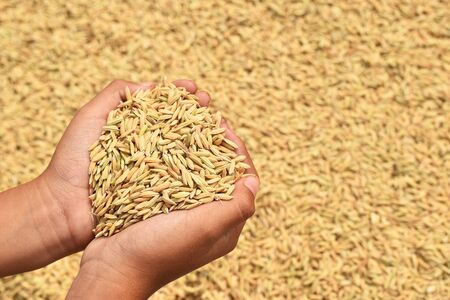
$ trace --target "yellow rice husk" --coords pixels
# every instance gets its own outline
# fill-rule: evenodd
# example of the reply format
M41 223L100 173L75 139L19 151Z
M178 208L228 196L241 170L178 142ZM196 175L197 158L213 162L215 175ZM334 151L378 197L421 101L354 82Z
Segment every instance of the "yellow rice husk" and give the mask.
M351 1L165 1L58 1L0 2L0 150L0 188L5 189L34 178L44 170L62 133L77 109L111 80L117 78L149 82L165 73L170 79L193 78L202 88L214 91L213 108L224 112L235 130L246 142L261 177L262 187L257 200L257 212L247 224L235 251L161 289L153 299L445 299L450 295L450 99L449 80L450 66L449 13L448 2L435 0ZM0 280L0 299L63 299L77 271L80 255L76 254L37 271Z

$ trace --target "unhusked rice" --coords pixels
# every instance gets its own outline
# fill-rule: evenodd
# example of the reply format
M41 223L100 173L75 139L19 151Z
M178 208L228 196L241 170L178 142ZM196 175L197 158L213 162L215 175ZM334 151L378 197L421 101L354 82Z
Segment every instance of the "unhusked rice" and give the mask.
M225 128L221 126L221 113L211 114L208 107L201 107L196 96L172 84L162 83L151 90L138 90L132 95L127 88L125 100L114 110L110 112L102 134L90 149L89 183L92 191L90 197L97 222L94 232L96 237L112 235L121 231L130 225L158 214L167 213L174 210L189 209L217 200L231 200L235 182L249 166L244 162L245 156L236 154L237 144L225 137Z
M450 62L449 15L448 0L297 1L284 0L260 1L118 1L49 1L0 1L0 152L0 188L5 189L34 178L44 170L65 128L77 110L112 80L118 78L139 82L152 80L166 74L170 79L193 78L199 86L214 92L213 107L226 115L234 130L245 142L261 178L261 188L256 203L256 213L245 226L236 249L228 255L162 288L152 300L235 300L402 299L448 300L450 293L450 99L449 80ZM80 254L75 254L40 270L0 280L0 299L63 299L77 271Z

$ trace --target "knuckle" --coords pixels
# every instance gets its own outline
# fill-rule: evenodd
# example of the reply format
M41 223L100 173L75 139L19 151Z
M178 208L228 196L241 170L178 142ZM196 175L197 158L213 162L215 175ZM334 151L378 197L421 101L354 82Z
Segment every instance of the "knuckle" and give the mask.
M245 220L253 216L255 212L256 209L254 200L249 198L241 202L240 207L241 214L244 220Z
M230 238L229 241L226 246L224 250L224 255L228 254L233 251L236 247L238 243L239 238L239 234L238 236Z
M126 81L122 79L115 79L108 85L112 87L117 87L122 86L126 84Z

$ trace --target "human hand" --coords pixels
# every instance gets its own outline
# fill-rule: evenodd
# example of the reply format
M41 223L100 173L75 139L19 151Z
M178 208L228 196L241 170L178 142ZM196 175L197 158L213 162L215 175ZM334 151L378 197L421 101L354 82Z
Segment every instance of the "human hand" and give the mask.
M150 88L152 84L138 84L122 81L114 81L78 112L68 127L60 141L48 167L42 174L35 179L19 186L0 193L0 276L9 275L32 270L46 265L69 254L82 250L92 239L93 219L91 215L91 206L88 197L88 173L89 159L88 148L100 135L103 126L106 122L106 115L119 104L122 92L127 85L132 90L140 88ZM194 85L191 81L182 80L177 83L190 87Z
M94 239L86 249L82 259L80 272L69 293L68 298L111 298L144 299L167 283L211 261L228 253L235 247L245 222L254 212L255 208L254 203L255 195L259 187L259 180L244 144L230 129L227 124L223 122L227 137L235 142L239 146L237 153L246 156L246 163L252 167L246 171L247 175L236 182L236 188L233 194L233 200L229 201L207 203L191 210L174 211L167 215L159 215L138 223L111 237ZM204 92L198 92L193 84L188 91L197 94L201 105L208 105L210 100L208 94Z
M154 87L154 83L135 83L122 80L116 80L111 83L89 102L80 109L70 123L58 144L49 166L40 177L40 182L47 187L48 193L53 200L60 208L62 216L65 220L60 221L59 239L64 242L64 246L67 250L68 254L83 250L93 238L94 221L91 211L91 203L89 199L88 169L90 161L88 149L99 137L108 115L111 110L115 109L120 102L125 96L125 88L128 87L132 92L138 89L146 89ZM175 80L175 85L186 88L193 93L196 89L195 83L189 80Z

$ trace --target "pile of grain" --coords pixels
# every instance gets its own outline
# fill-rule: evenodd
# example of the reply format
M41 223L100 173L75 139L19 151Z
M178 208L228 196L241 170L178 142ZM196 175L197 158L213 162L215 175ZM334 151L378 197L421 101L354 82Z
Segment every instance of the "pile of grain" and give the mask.
M261 184L256 213L245 227L236 250L227 256L163 288L153 299L447 299L450 294L450 207L450 93L449 89L450 53L448 1L433 0L349 1L243 1L69 1L0 1L0 91L0 171L0 187L4 189L33 178L45 168L64 129L76 110L112 79L121 78L140 82L154 79L165 74L171 79L192 77L204 89L214 91L213 106L225 114L236 132L246 143L261 177ZM4 279L0 283L0 296L6 299L62 299L77 271L77 254L41 270Z
M210 113L208 107L201 107L196 96L172 84L163 83L150 90L140 90L133 94L126 90L126 99L114 110L109 113L102 135L90 148L89 183L92 189L90 197L97 222L94 232L96 237L113 235L133 224L155 215L175 210L189 209L217 200L231 200L235 182L249 166L244 162L245 156L236 154L237 145L225 137L225 128L221 127L222 118L220 112L214 115Z

